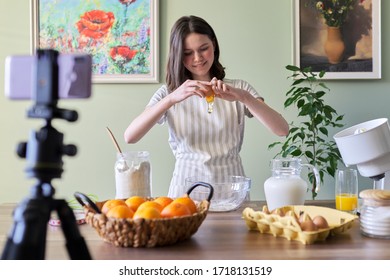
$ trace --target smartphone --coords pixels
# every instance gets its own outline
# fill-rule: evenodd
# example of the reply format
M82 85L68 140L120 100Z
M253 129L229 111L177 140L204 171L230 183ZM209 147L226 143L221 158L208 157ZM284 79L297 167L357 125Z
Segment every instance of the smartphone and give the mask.
M59 54L58 59L59 75L58 79L59 87L59 99L72 99L89 98L91 94L92 64L92 57L87 54ZM15 56L7 56L5 62L5 94L9 99L18 100L34 99L34 88L36 88L36 82L34 75L34 69L37 59L37 57L33 55L17 55Z

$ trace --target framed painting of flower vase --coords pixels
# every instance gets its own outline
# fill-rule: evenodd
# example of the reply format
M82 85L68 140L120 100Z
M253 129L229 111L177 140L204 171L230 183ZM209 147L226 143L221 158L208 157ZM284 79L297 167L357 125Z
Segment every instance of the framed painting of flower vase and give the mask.
M159 63L158 52L158 0L96 0L92 1L80 0L31 0L32 26L32 53L37 49L54 49L62 53L89 53L92 57L92 64L93 82L98 83L158 83L158 67Z
M294 48L294 65L301 67L311 67L314 72L326 71L324 79L381 79L381 41L380 12L381 0L294 0L294 36L293 40Z

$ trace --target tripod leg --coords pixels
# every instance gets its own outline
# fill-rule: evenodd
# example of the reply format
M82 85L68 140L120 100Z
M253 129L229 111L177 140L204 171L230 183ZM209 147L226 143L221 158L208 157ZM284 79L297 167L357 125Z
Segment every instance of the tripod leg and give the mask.
M40 260L44 259L45 253L45 245L46 239L47 223L50 217L50 204L42 199L27 199L20 204L14 211L14 223L6 243L1 259L18 260Z
M65 200L57 200L56 203L57 203L56 208L66 240L66 245L70 258L76 260L90 260L91 257L84 239L80 233L77 225L75 216L72 210L66 202Z

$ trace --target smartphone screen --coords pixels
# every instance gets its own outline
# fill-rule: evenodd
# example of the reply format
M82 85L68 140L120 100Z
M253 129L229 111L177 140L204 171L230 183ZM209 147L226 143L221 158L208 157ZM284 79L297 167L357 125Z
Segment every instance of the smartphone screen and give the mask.
M59 76L59 99L70 99L89 98L91 94L92 60L91 55L81 54L61 54L58 56ZM8 56L5 61L5 94L9 99L19 100L34 99L34 88L36 88L36 83L34 75L34 69L36 61L36 56L30 55L18 55L16 56Z

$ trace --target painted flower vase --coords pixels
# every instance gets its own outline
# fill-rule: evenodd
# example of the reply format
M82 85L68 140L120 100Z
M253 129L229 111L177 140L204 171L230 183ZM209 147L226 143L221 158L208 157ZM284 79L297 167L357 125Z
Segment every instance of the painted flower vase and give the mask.
M329 63L334 64L340 63L343 59L343 57L345 49L345 44L342 37L341 31L339 27L332 27L328 26L327 31L327 39L325 42L324 49L326 54L328 58Z

